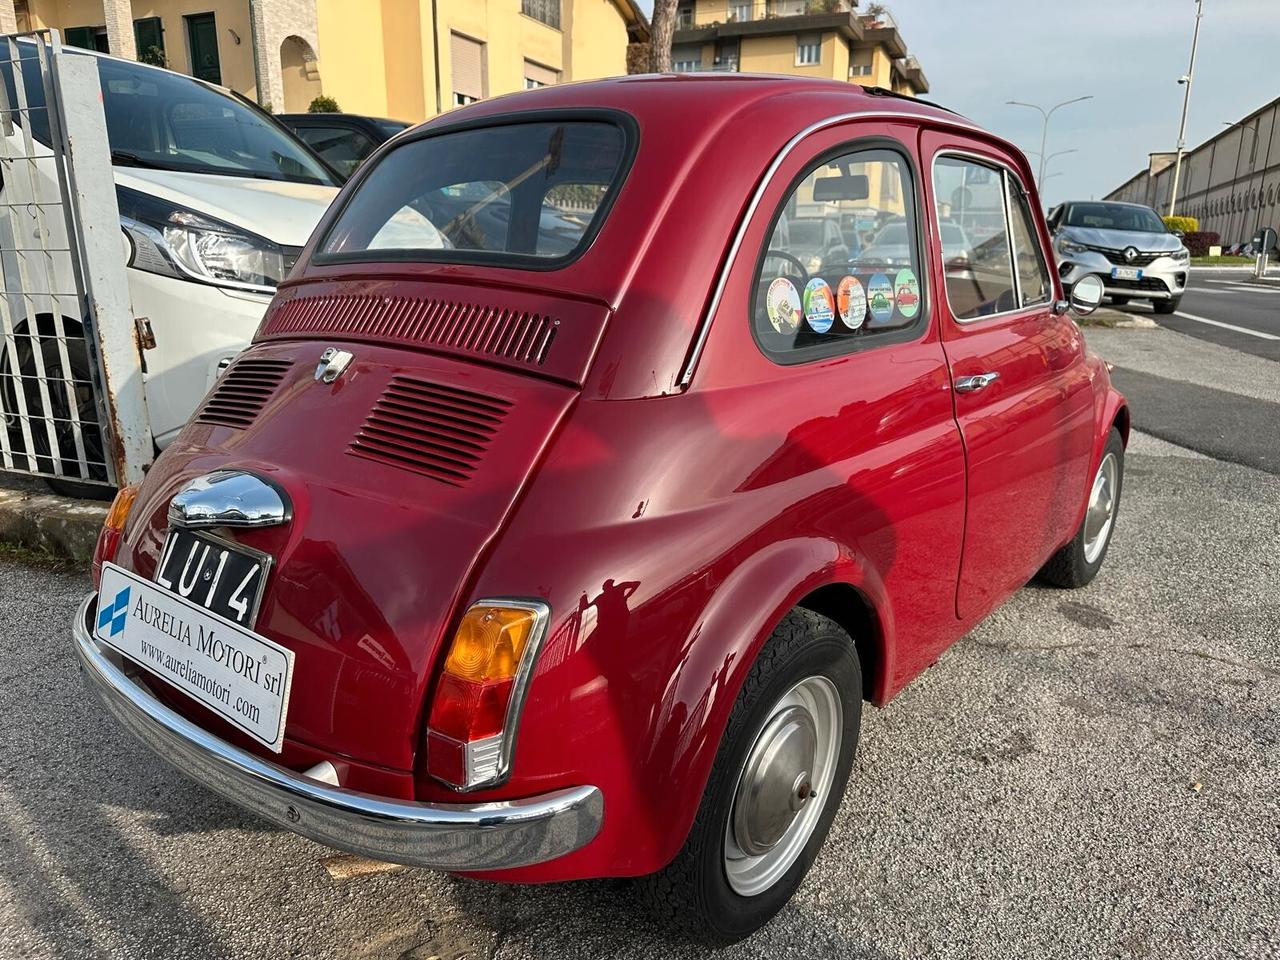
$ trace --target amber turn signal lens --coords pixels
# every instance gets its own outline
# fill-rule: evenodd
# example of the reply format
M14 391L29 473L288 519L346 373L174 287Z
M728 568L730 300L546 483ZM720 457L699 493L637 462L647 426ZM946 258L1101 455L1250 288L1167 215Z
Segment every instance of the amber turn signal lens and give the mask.
M127 485L120 489L113 500L104 523L105 528L122 531L136 499L139 489L137 485Z
M114 561L122 539L123 531L138 493L138 485L127 485L120 489L112 503L97 540L91 566L91 576L96 589L100 582L102 563Z
M481 606L476 606L466 613L455 635L445 665L445 674L480 683L510 679L516 675L523 653L532 635L536 620L536 614L529 610Z

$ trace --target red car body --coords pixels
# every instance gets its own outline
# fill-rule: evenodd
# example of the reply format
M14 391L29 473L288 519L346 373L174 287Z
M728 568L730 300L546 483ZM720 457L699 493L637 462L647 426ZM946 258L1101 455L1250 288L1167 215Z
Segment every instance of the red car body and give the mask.
M553 860L484 873L498 880L535 882L651 873L672 860L687 836L735 698L761 646L787 611L803 605L834 619L856 639L867 699L881 706L1025 582L1081 527L1097 462L1113 427L1128 437L1128 410L1075 324L1057 308L1058 280L1048 303L962 326L949 313L936 219L922 214L927 254L919 289L929 320L913 339L796 365L772 361L747 332L748 299L771 217L792 182L825 151L866 138L894 141L920 172L943 150L980 156L1034 181L1017 148L942 109L844 84L749 77L638 77L548 89L480 103L421 127L496 121L514 111L615 111L634 120L637 148L601 231L579 259L554 271L452 263L315 264L315 239L277 295L254 341L206 403L252 363L279 374L251 423L236 427L197 416L149 473L113 561L147 579L155 575L173 496L196 475L234 467L271 479L293 500L290 523L233 536L275 560L255 628L297 655L284 749L275 756L181 693L151 680L156 697L218 738L294 771L330 760L344 789L391 798L450 803L465 797L425 773L425 729L448 641L469 603L484 596L540 597L553 611L523 709L509 778L466 801L509 800L590 784L604 795L604 822L591 842ZM498 424L475 471L456 486L411 470L354 442L397 381L438 383L493 414ZM352 367L332 385L314 379L320 351L331 346L354 354ZM993 388L965 395L952 389L958 377L998 370ZM917 176L920 210L934 209L931 177ZM1051 266L1050 239L1035 203L1035 236Z

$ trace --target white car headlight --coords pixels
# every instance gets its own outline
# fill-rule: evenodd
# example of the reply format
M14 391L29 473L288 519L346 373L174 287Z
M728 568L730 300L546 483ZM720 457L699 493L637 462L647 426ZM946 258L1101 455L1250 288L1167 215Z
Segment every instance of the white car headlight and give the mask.
M284 251L279 245L259 236L173 203L124 187L117 187L122 229L133 245L128 265L153 273L233 288L272 292L286 274Z
M1190 263L1190 254L1188 249L1184 246L1171 255L1173 260L1178 263L1185 265Z
M1060 237L1057 242L1059 252L1069 256L1088 252L1089 248L1086 246L1075 242L1065 237Z

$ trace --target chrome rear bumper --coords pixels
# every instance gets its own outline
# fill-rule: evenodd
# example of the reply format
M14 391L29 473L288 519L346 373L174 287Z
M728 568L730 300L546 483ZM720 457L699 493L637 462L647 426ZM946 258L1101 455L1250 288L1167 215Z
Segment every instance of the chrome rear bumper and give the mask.
M91 635L89 618L96 607L96 594L91 594L79 606L72 630L85 681L124 728L184 774L236 804L284 828L336 848L378 860L443 870L479 871L518 867L550 860L583 847L599 833L603 815L603 797L598 788L588 785L512 801L465 804L437 804L389 799L331 786L261 759L214 736L165 706L131 676L136 668L101 647Z

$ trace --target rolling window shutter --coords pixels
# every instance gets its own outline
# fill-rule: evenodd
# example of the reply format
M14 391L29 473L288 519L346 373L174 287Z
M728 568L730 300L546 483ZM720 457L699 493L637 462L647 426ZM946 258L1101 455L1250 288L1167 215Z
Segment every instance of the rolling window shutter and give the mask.
M538 84L545 86L553 85L559 82L559 72L525 59L524 64L525 78Z
M451 35L451 45L453 84L454 93L481 100L485 96L483 44L455 33Z

